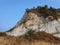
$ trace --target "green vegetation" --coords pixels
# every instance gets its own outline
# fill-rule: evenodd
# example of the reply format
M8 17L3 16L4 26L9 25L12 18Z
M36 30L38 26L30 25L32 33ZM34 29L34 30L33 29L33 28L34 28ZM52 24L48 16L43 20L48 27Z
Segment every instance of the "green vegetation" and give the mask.
M0 33L0 36L6 36L6 33Z
M27 39L32 40L38 39L38 36L34 30L30 30L23 36Z
M46 4L45 6L37 6L37 8L34 7L30 9L27 8L26 10L29 14L29 12L33 12L40 15L37 16L43 16L45 18L48 16L53 16L55 18L53 19L58 19L58 16L60 18L58 14L56 13L60 13L60 9L56 9L52 7L49 8Z

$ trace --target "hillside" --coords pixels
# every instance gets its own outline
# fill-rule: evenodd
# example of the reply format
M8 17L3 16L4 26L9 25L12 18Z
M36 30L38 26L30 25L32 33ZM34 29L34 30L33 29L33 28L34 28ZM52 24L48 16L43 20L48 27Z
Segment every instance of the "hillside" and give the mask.
M60 38L55 37L45 32L42 31L42 32L37 32L37 33L34 33L34 35L31 35L34 36L34 38L28 35L28 36L19 36L19 37L14 37L14 36L0 36L0 45L60 45ZM35 36L34 35L35 35ZM35 37L36 36L36 37Z
M25 11L24 15L20 21L18 21L18 23L11 29L7 31L6 32L7 35L15 36L19 36L25 34L28 30L33 29L31 30L36 30L36 32L40 31L44 31L53 35L57 37L60 37L60 16L59 12L60 14L60 10L50 7L49 9L47 5L46 5L43 7L39 6L41 7L38 6L37 8L27 9L26 8L26 13ZM17 30L18 30L18 31L17 32Z
M25 13L24 14L24 15L21 20L19 20L15 26L9 30L5 32L1 32L0 35L0 45L60 45L60 9L56 9L51 7L49 7L46 5L44 6L37 6L36 8L34 7L30 9L27 8Z

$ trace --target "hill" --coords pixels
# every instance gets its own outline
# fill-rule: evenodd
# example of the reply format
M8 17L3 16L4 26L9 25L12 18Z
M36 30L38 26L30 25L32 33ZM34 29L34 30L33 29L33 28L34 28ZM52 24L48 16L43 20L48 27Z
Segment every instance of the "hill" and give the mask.
M12 28L5 32L1 32L0 35L0 45L60 45L60 9L58 9L50 7L50 8L46 5L44 6L37 6L36 8L34 7L30 9L27 8L25 13L24 14L24 15L20 21L18 21L16 25Z

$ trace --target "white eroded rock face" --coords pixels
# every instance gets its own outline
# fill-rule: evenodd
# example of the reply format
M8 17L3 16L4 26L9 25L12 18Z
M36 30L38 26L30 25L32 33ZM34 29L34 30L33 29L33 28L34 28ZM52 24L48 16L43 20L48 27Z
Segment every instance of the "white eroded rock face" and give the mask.
M26 31L25 26L24 28L22 24L21 26L20 26L16 28L10 32L6 32L7 35L15 36L19 36L25 34L25 33L27 30Z
M29 20L26 20L25 24L22 25L22 24L20 26L17 25L18 27L15 28L15 29L12 30L11 32L6 32L7 35L11 35L11 36L19 36L25 34L27 32L28 29L32 29L32 30L35 30L37 33L38 31L44 31L48 33L53 34L54 36L56 36L56 37L60 37L60 19L57 20L53 20L52 21L47 17L45 18L41 16L41 17L37 16L37 14L34 13L30 13L28 15L29 16ZM24 20L27 18L28 18L28 17L26 17L27 14L25 14L25 19ZM52 20L54 17L50 16L50 17L52 17ZM22 26L25 25L25 27ZM26 27L26 28L25 28Z

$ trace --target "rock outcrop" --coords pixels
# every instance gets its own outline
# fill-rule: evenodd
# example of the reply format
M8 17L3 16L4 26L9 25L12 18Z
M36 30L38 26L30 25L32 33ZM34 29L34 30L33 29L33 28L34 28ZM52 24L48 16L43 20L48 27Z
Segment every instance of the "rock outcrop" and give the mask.
M36 32L40 31L44 31L53 35L57 37L60 37L60 14L56 14L58 13L57 9L49 8L48 9L45 5L45 7L39 7L31 9L26 10L26 11L23 17L16 25L16 26L9 31L6 32L7 35L15 36L19 36L24 34L30 29L37 31Z
M5 32L1 33L0 34L0 45L60 45L60 10L59 9L55 9L51 7L49 8L46 6L43 7L39 6L36 8L30 9L26 9L26 11L24 15L20 21L11 29ZM27 34L27 32L28 32L28 33Z

